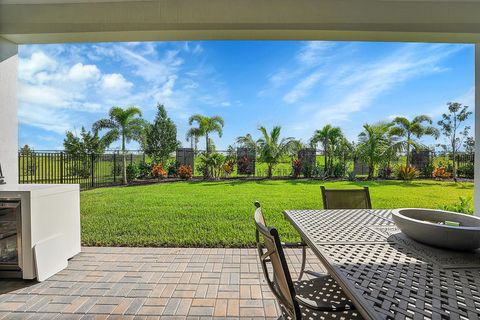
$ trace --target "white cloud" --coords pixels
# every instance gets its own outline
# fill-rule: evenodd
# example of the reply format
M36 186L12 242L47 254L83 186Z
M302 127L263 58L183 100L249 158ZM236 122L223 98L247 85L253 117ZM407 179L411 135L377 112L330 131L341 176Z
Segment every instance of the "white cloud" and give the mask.
M289 104L295 103L296 102L307 95L308 91L322 78L323 74L320 70L315 71L306 78L299 83L293 87L294 88L283 97L283 101Z
M101 74L100 70L98 69L96 65L83 65L82 63L78 63L74 65L73 65L68 72L68 77L70 80L77 81L95 81L99 79Z
M302 47L297 54L296 59L302 64L310 66L315 65L321 62L324 57L325 52L333 47L334 43L330 42L320 41L308 41Z
M45 71L53 71L57 66L57 62L53 59L48 56L42 51L38 51L33 53L30 58L24 59L20 59L19 64L19 78L25 81L32 82L34 81L34 77L38 72Z
M114 73L110 74L106 74L102 76L101 81L101 88L108 91L112 92L116 92L120 95L123 95L127 93L133 87L133 83L126 80L122 74L117 73Z

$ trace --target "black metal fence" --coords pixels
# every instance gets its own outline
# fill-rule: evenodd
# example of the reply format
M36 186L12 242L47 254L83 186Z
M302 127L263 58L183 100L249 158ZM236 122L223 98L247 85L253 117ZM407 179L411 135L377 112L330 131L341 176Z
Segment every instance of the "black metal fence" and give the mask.
M119 184L122 182L123 163L123 156L117 152L106 153L102 154L71 154L60 151L38 151L34 152L18 153L18 164L19 172L18 181L22 184L80 184L81 189L86 189ZM131 152L127 154L127 164L138 163L145 160L145 154Z
M19 152L18 157L19 176L18 181L23 184L65 184L69 183L80 184L81 189L85 189L122 184L123 156L119 151L111 151L101 154L71 154L61 151L32 151L30 152ZM474 164L474 154L459 153L455 158L458 169L457 173L459 177L468 178L473 178ZM276 165L272 173L274 177L287 177L292 175L292 160L288 157ZM434 167L451 165L453 157L447 154L431 152L428 162ZM127 164L152 162L142 151L128 151L126 156ZM254 177L266 177L268 173L267 166L258 162L249 176ZM322 152L316 150L316 161L321 167L324 163ZM198 165L198 154L202 151L198 151L194 158L194 166ZM194 176L202 176L202 170L194 170ZM349 161L348 171L354 169L353 161ZM243 176L235 170L230 176ZM227 156L230 152L224 151L217 151ZM175 162L176 155L172 154L171 162ZM358 171L357 174L366 174L368 171L362 172ZM425 168L417 168L423 172Z

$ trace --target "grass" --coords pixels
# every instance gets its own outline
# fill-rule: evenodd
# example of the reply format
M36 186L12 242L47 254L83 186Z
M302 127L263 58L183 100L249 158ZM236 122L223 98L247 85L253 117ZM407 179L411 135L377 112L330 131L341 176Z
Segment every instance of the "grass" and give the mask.
M319 188L320 184L333 188L348 188L366 185L370 187L372 201L374 208L420 207L433 208L457 202L460 196L473 197L473 183L456 184L452 182L440 182L428 180L421 180L410 182L395 181L361 182L327 182L299 180L277 181L258 181L187 182L167 183L130 187L118 187L97 189L81 192L81 201L82 241L84 245L121 246L218 246L241 247L254 245L253 202L257 200L261 201L268 223L277 227L285 241L292 241L298 239L295 231L283 217L282 211L288 209L313 209L323 208Z

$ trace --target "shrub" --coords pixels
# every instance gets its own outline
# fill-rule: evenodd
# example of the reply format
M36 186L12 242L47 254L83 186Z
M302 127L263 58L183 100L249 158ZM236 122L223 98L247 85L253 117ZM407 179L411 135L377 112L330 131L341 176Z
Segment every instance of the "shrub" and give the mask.
M348 180L351 181L355 181L356 179L356 175L355 171L349 171L347 174Z
M419 175L419 173L417 169L413 166L407 166L401 165L398 169L397 174L397 178L401 180L412 180L418 177Z
M302 163L300 159L296 159L292 161L292 173L294 178L298 178L300 175L302 171Z
M302 165L302 172L303 176L307 178L311 178L312 176L316 175L316 166L314 163L313 165L310 163L306 163Z
M140 170L138 166L135 163L127 165L126 170L127 181L130 181L128 182L135 180L140 174Z
M167 173L169 177L174 177L176 176L178 172L177 171L178 163L175 161L171 161L173 162L170 162L167 168Z
M238 172L241 174L252 174L251 169L251 162L249 158L246 155L239 159L238 160L237 164Z
M229 175L233 172L235 161L231 159L229 161L228 159L224 165L223 164L223 169L226 174Z
M192 178L193 174L192 168L188 165L182 165L178 168L177 172L178 176L182 179L184 180L188 180Z
M316 166L312 172L313 176L317 177L322 180L325 180L327 176L325 169L323 166Z
M393 172L392 168L388 166L387 166L379 170L379 176L382 178L390 178Z
M143 161L138 164L139 173L139 177L140 177L144 178L149 176L151 172L152 165Z
M472 215L473 211L471 203L472 199L471 197L465 197L461 196L460 198L459 196L459 201L456 203L448 205L444 205L440 207L440 209L462 213Z
M422 172L424 177L428 177L428 178L432 177L434 171L434 167L433 164L429 163L423 167Z
M451 173L447 171L448 170L444 167L437 167L439 168L435 168L432 174L433 177L438 179L447 178L451 177Z
M154 164L152 167L151 171L151 175L156 178L161 179L165 177L166 177L167 173L163 167L162 164Z
M461 176L466 178L473 179L474 177L474 164L472 163L467 163L467 164L458 168L457 171L458 176Z
M338 162L333 165L332 172L333 177L338 178L343 178L345 175L345 167L343 163L342 162Z

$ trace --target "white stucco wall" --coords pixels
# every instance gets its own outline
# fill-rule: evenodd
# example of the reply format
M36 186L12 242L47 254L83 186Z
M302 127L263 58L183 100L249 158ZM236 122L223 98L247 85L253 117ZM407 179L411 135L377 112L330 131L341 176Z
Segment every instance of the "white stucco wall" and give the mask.
M476 216L480 216L480 44L477 43L475 46L475 114L475 155L475 164L474 187L474 213Z
M18 145L18 132L17 109L17 80L18 66L17 45L0 38L0 161L7 184L13 184L17 183L18 177L18 163L17 159Z

